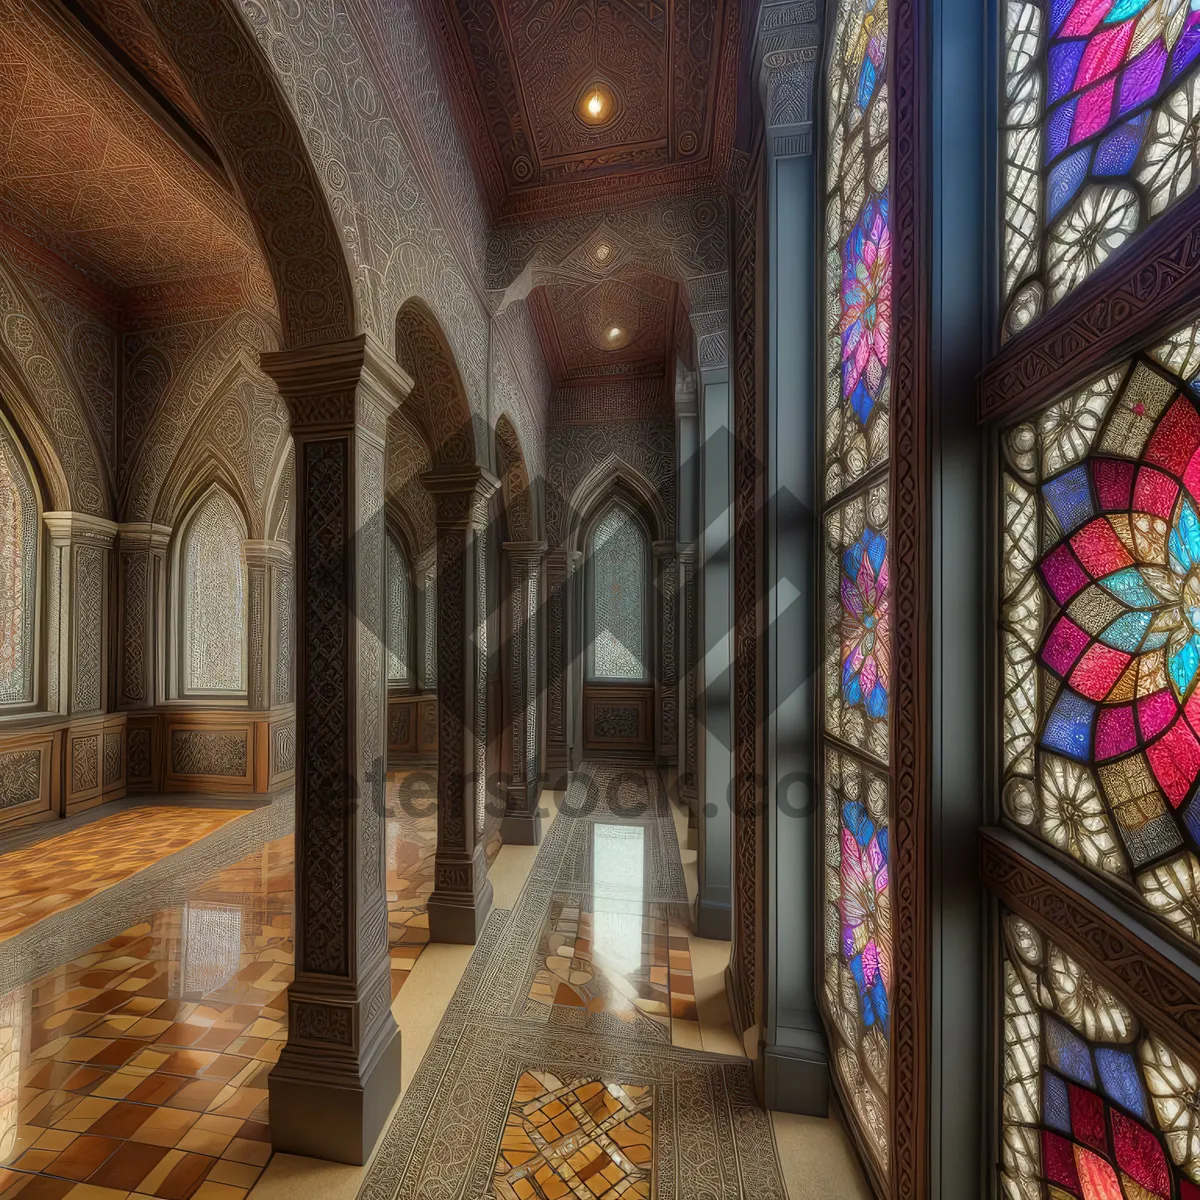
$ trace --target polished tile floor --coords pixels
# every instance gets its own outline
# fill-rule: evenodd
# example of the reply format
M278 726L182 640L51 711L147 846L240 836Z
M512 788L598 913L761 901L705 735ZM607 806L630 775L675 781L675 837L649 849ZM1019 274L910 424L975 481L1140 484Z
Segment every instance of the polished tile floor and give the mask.
M32 846L3 855L3 871L0 875L0 941L11 937L49 915L87 899L201 839L227 823L244 815L246 810L145 806L117 813L58 836L52 836Z
M153 1195L168 1200L243 1200L270 1157L266 1077L286 1041L286 987L292 976L293 852L290 836L266 844L194 888L183 905L164 909L0 1000L0 1200L120 1200ZM230 819L238 813L142 808L133 828L121 813L30 849L0 857L0 874L8 882L10 861L18 860L25 879L34 850L45 874L40 895L89 897L103 888L103 854L118 854L125 871L161 858L216 827L209 818ZM411 781L397 774L389 778L387 843L389 916L395 994L428 939L425 901L431 889L437 821L429 802L430 776ZM96 873L73 875L78 863L94 864Z

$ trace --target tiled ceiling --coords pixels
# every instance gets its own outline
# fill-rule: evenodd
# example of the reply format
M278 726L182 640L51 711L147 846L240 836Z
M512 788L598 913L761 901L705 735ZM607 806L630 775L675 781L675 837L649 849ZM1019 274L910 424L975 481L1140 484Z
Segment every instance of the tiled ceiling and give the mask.
M738 16L736 0L424 0L445 57L445 70L493 215L498 219L550 216L709 185L724 171L732 145ZM589 118L588 99L599 96L600 120Z

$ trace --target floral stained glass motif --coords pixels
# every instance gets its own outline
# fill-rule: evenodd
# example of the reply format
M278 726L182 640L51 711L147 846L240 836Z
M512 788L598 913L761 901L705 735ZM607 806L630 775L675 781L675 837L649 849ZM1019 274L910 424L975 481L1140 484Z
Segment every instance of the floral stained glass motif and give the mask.
M1006 163L1003 245L1005 336L1017 331L1074 288L1120 246L1197 185L1200 160L1200 7L1191 0L1004 0L1005 80L1002 138Z
M825 757L825 897L824 978L825 1004L830 1016L835 1060L843 1087L881 1172L887 1170L888 1054L892 962L891 909L888 882L888 777L848 754L829 748Z
M865 751L882 762L887 761L890 665L891 658L887 530L887 484L879 483L839 505L826 515L825 611L825 706L827 731L846 743Z
M180 559L183 571L184 689L190 693L246 694L246 583L242 549L245 527L237 507L224 491L214 487L200 503L186 527Z
M1200 941L1200 396L1185 380L1197 372L1196 332L1183 332L1005 433L1002 640L1004 663L1004 803L1007 816L1089 868L1132 885L1151 909L1191 940Z
M1142 1027L1135 1014L1046 936L1025 921L1008 914L1004 919L1004 975L1001 1193L1010 1200L1200 1200L1200 1079L1195 1066Z
M833 496L883 462L889 453L887 420L891 326L891 256L888 179L887 0L846 0L840 5L830 70L829 129L826 196L828 360L828 379L825 424L825 495Z
M597 524L590 539L589 567L591 583L591 678L598 680L644 681L649 678L647 660L648 573L649 545L641 524L622 504L614 504Z
M32 485L21 454L0 420L0 706L27 703L33 699L34 621L38 510Z
M406 555L397 540L389 534L386 539L387 631L388 682L401 684L411 682L410 643L412 585Z

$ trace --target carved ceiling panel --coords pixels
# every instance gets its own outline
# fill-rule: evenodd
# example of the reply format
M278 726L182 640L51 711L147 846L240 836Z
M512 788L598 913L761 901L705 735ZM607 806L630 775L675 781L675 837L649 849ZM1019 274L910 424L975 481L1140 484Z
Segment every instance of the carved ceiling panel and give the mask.
M0 220L47 248L103 286L125 289L215 274L262 269L249 221L231 195L181 149L176 141L54 23L34 7L15 0L0 0Z
M565 272L531 291L529 303L553 382L558 386L619 378L662 377L675 345L679 289L677 283L631 265L599 278Z
M686 190L711 183L724 171L732 142L739 5L729 0L424 0L445 58L445 74L464 129L470 131L476 167L496 218L544 216L613 204L615 184L626 198Z

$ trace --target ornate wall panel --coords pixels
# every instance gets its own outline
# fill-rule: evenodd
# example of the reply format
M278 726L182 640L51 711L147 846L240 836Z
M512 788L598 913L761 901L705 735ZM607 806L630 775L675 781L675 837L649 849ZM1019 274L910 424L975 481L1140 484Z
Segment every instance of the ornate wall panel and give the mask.
M47 818L55 814L61 806L59 774L57 763L62 751L62 733L55 731L38 734L0 737L0 830L31 819Z
M246 734L242 731L212 731L175 728L171 730L169 749L171 773L175 775L190 775L228 777L232 779L243 779L247 776L249 755Z

